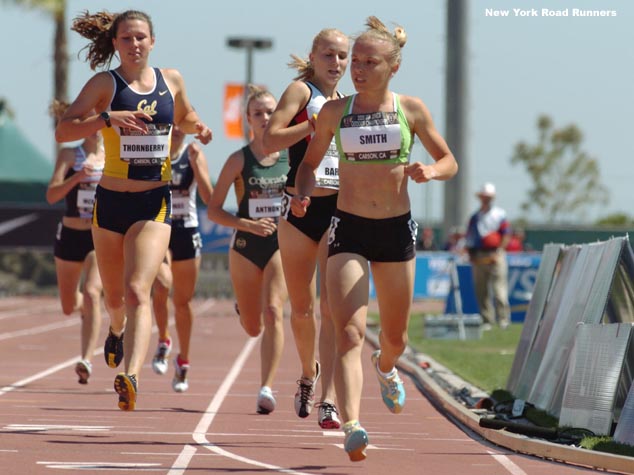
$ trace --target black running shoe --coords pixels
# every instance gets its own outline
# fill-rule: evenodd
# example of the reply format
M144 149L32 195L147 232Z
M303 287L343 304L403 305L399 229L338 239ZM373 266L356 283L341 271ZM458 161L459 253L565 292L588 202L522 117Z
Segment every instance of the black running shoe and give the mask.
M114 380L114 388L119 396L119 400L118 405L121 410L126 411L133 411L135 408L137 392L137 386L136 375L128 375L124 373L119 373Z
M114 368L118 367L122 360L124 355L123 350L123 341L124 335L123 333L118 337L114 335L110 327L109 333L104 345L104 354L105 360L107 364L110 368Z

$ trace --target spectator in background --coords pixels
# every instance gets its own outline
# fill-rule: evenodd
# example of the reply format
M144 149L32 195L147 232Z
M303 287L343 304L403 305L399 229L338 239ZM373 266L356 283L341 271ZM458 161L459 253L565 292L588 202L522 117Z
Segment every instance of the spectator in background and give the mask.
M446 251L453 252L458 254L462 254L465 250L465 235L463 229L457 226L453 226L450 230L447 240L443 248Z
M491 183L485 183L476 194L480 201L480 208L471 217L468 224L465 242L472 268L476 298L486 329L497 322L501 328L506 328L510 322L510 308L508 300L508 267L505 250L510 238L510 230L505 211L501 208L493 205L496 193L495 186ZM495 312L491 305L491 292L493 297Z
M423 227L420 237L417 241L416 250L421 251L434 251L438 250L435 240L433 228L429 227Z
M510 238L506 247L506 252L522 252L526 250L525 245L525 233L523 228L513 228Z

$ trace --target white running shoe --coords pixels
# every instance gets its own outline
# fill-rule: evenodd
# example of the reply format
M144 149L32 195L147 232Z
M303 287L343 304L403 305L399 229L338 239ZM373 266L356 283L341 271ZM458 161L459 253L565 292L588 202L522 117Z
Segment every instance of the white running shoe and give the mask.
M178 358L174 358L175 373L172 382L172 387L175 392L184 392L188 390L187 372L188 372L190 365L188 364L178 365Z
M75 369L78 379L79 384L87 384L90 376L92 372L92 364L87 360L81 360L76 363Z
M257 413L262 414L268 414L274 411L276 405L276 401L272 393L271 388L267 386L263 386L260 390L257 399L257 405L256 409Z
M168 367L168 362L167 357L170 355L172 346L170 339L169 341L165 342L160 341L152 361L152 367L155 373L163 375L167 373Z
M339 429L341 425L338 415L337 407L334 404L326 402L322 402L315 405L318 407L318 422L319 426L323 429Z

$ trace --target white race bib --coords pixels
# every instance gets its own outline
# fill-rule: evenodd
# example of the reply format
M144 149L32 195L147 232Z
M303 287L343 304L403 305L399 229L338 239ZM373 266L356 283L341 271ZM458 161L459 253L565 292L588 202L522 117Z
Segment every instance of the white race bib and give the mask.
M269 217L279 217L281 213L281 206L282 196L267 198L253 198L249 199L249 216L255 219Z
M386 160L397 158L400 154L401 140L400 124L396 113L379 113L370 114L358 114L345 117L340 132L341 145L346 155L347 159L353 161Z
M316 179L316 187L339 189L339 173L338 175L339 160L338 156L332 156L329 148L329 153L326 154L320 163L315 173Z
M120 128L120 155L121 159L135 166L160 165L165 161L169 154L169 146L171 134L171 124L148 124L148 133L144 134L138 131L125 128Z
M190 201L189 197L185 196L178 196L172 195L172 217L184 217L189 216L190 212Z

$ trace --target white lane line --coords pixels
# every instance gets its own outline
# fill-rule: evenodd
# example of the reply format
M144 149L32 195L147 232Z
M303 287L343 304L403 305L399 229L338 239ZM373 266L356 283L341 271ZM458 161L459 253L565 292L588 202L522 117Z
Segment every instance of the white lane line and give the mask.
M152 471L158 471L162 464L160 463L144 463L98 462L72 462L50 461L38 461L37 464L46 466L46 468L68 470L80 470L103 471L128 471L132 469L141 469L145 472L155 467L160 467Z
M19 388L39 379L43 378L68 367L76 363L80 356L76 356L72 358L34 375L11 384L11 385L0 388L0 396ZM6 339L18 336L31 335L79 324L81 320L77 319L72 321L62 322L9 333L0 334L0 341ZM208 299L195 307L195 311L207 310L217 303L212 299ZM93 354L94 357L103 353L103 348L99 348ZM152 332L156 331L156 326L154 326Z
M74 357L27 378L21 380L14 383L9 386L6 386L0 389L0 396L1 396L9 392L22 387L32 382L50 375L73 364L77 362L78 357L74 355Z
M206 311L217 304L217 301L214 299L205 299L197 305L194 309L196 313L201 313Z
M74 319L70 321L63 321L49 324L37 327L20 330L12 332L8 332L0 334L0 341L23 336L29 336L50 331L77 325L81 322L79 319Z
M413 452L417 449L411 448L405 448L387 447L383 446L379 447L372 444L368 444L367 449L372 450L380 450L401 451ZM324 445L333 445L343 450L344 450L344 444L321 444Z
M55 314L62 312L55 312L51 311L51 305L33 306L29 306L25 308L16 309L8 310L2 310L0 307L0 320L33 315L41 316L48 313Z
M192 458L195 454L197 449L193 446L189 444L185 445L175 461L172 465L168 473L173 475L178 474L183 474L191 461Z
M490 451L487 451L491 456L507 470L510 474L515 475L527 475L525 471L524 471L518 466L510 460L507 456Z
M206 434L231 387L237 378L246 360L259 340L259 337L248 339L240 354L238 356L229 372L219 388L192 434L193 438L197 443L215 453L236 461L262 468L292 475L311 475L305 473L283 468L278 466L267 464L262 462L237 455L227 451L208 441ZM188 466L185 465L177 467L176 463L168 473L168 475L182 475ZM187 462L191 459L192 453Z
M2 430L11 431L22 431L27 432L36 431L40 432L49 431L70 431L91 432L108 431L114 427L110 426L90 426L70 425L48 424L10 424L3 427Z
M147 455L153 456L164 457L162 456L169 457L178 456L180 453L172 452L165 452L121 452L122 455L138 455L149 456ZM197 457L205 456L208 457L218 457L218 454L208 453L203 454L198 454ZM189 431L188 434L192 434Z

